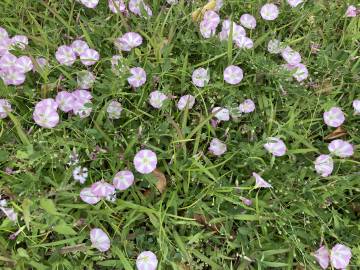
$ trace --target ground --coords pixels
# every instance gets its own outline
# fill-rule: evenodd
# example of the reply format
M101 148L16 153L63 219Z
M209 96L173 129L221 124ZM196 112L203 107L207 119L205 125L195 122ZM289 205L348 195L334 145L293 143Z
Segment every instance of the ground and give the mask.
M324 139L336 129L324 125L323 112L334 106L341 107L346 116L341 139L351 142L357 148L360 143L359 126L360 116L354 115L353 100L360 97L359 19L345 17L348 2L337 0L309 1L293 9L284 1L277 1L282 12L274 22L261 20L259 9L266 1L225 1L219 13L222 19L231 18L237 23L243 13L254 14L258 24L255 30L246 32L255 42L252 50L240 50L228 42L221 43L216 36L206 40L200 35L198 23L192 20L191 13L206 2L201 0L171 6L160 0L147 1L154 12L150 20L133 15L121 16L110 12L107 1L102 0L94 10L73 1L2 0L0 4L0 25L12 35L23 34L30 39L25 54L48 59L51 67L46 74L29 73L23 86L6 86L0 81L0 96L9 100L13 109L12 117L0 120L0 192L19 216L15 223L4 217L0 221L0 269L135 269L135 259L141 251L150 250L157 255L160 269L320 269L312 253L324 244L330 248L338 242L352 248L351 270L360 265L360 174L360 155L357 149L351 158L335 158L334 172L329 177L322 177L314 171L314 161L318 155L328 153L329 140ZM61 121L55 128L47 129L36 125L32 117L35 104L43 98L54 98L62 88L71 91L77 88L76 74L85 67L77 62L71 67L57 64L55 53L59 46L70 43L80 37L100 53L100 60L89 69L98 77L91 91L93 99L91 115L85 119L60 113ZM147 71L147 83L135 90L128 86L126 73L114 74L111 69L110 57L119 53L112 42L129 30L140 33L145 40L142 45L124 54L126 66L140 66ZM125 168L131 169L135 175L135 184L126 191L118 192L116 202L102 200L96 205L85 204L79 197L80 190L101 179L111 182L115 172ZM309 77L300 83L278 68L285 62L280 57L267 52L267 43L275 37L299 51L309 71ZM234 108L250 97L256 104L255 111L221 123L215 128L211 123L211 109L215 106ZM159 175L136 173L133 164L134 155L142 148L150 149L157 154ZM111 249L103 254L91 246L89 232L94 227L103 229L111 240ZM74 167L66 164L75 148L81 164L89 169L89 176L84 185L74 181L72 174ZM275 158L263 148L266 138L275 136L284 140L288 150L285 156ZM245 78L236 87L223 81L223 71L230 64L241 66ZM194 87L190 75L198 66L210 70L210 83L204 88ZM157 89L173 97L159 111L148 104L149 93ZM119 120L109 120L105 108L111 100L119 100L124 109ZM218 157L209 154L209 142L216 137L227 144L227 153ZM191 110L178 111L176 101L184 94L193 94L197 101ZM272 185L272 189L254 189L253 172L259 172ZM246 206L241 198L252 199L252 205ZM163 175L166 179L166 187L158 185ZM10 167L14 173L5 172ZM16 231L17 237L9 238Z

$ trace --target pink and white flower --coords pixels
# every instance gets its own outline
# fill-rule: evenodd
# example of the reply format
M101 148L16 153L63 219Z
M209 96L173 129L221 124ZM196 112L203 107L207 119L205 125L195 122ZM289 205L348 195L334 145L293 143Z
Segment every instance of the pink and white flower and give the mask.
M209 24L212 25L213 28L216 28L220 22L220 17L216 12L212 10L209 10L204 13L203 20L208 21Z
M318 262L322 269L324 269L328 268L329 264L329 253L328 249L325 246L321 246L316 252L315 250L314 256L317 262Z
M98 228L95 228L90 231L90 239L93 247L94 247L100 251L102 252L106 252L110 247L110 240L107 234L102 230Z
M302 0L287 0L288 4L293 7L296 7L304 1Z
M62 45L57 50L55 54L55 56L58 62L63 65L69 66L73 65L76 59L76 55L74 51L70 46Z
M232 85L235 85L241 82L243 78L243 71L240 67L233 65L229 65L231 66L226 67L224 71L224 80L228 83Z
M345 14L347 18L348 17L356 17L357 15L357 8L353 5L349 5L347 9Z
M90 66L93 65L99 60L100 56L98 52L96 50L92 49L86 49L85 51L80 54L80 59L82 63L86 66Z
M194 106L195 102L195 97L191 95L183 95L185 96L181 96L178 102L177 106L179 110L184 110L186 108L190 109Z
M4 39L0 39L0 56L1 56L9 52L11 45L12 44L11 39L7 38L2 38Z
M75 114L81 117L79 118L84 118L89 116L92 110L93 109L89 106L91 103L92 96L90 92L86 90L78 89L79 90L75 90L72 94L74 98L73 106L72 106L74 114Z
M168 98L165 94L157 90L152 92L151 92L149 96L149 102L152 107L159 109L163 106L165 100L169 99Z
M132 87L137 88L145 84L146 80L146 73L144 69L140 67L136 67L130 69L131 76L127 79L128 82Z
M122 13L126 11L126 6L123 0L108 0L108 4L110 11L116 14L120 12Z
M240 23L241 23L243 27L250 29L255 29L256 27L256 21L255 17L249 14L243 14L240 18Z
M8 32L2 27L0 27L0 41L6 39L10 38L9 37Z
M213 27L213 26L210 22L206 20L202 20L200 23L200 31L201 35L205 38L209 38L215 35L216 29L216 27Z
M31 58L27 56L22 56L18 58L17 59L15 65L15 66L20 73L26 73L32 70L33 70L33 64Z
M10 102L6 99L0 99L0 119L3 119L7 117L9 112L12 112L12 110Z
M84 71L80 71L77 75L77 79L78 87L85 90L92 88L93 84L94 84L96 79L95 75L91 72L86 70L82 70Z
M61 91L60 93L59 91L55 99L59 107L59 109L65 112L69 112L69 111L73 110L73 108L75 100L74 96L70 93L66 91Z
M110 102L106 110L108 114L109 119L119 119L122 111L123 109L122 105L118 102L114 100Z
M125 190L132 186L134 182L134 176L132 172L127 170L122 170L124 171L119 171L115 176L113 180L113 184L115 188L121 190Z
M148 174L155 170L157 165L157 157L155 153L153 151L149 150L141 150L135 155L134 159L134 163L135 169L139 172L143 174Z
M344 245L340 244L336 244L332 249L330 253L330 259L332 266L336 269L345 269L348 265L350 261L352 256L351 249L348 247Z
M0 210L6 215L8 219L14 222L18 221L17 220L17 213L13 210L15 209L11 208L0 207Z
M238 37L235 41L236 46L241 49L249 49L253 48L254 44L252 39L249 38L244 36L239 36L241 37Z
M212 109L212 113L215 113L214 117L218 119L216 120L223 121L229 121L230 119L230 114L228 109L219 107L215 107Z
M204 87L209 81L210 80L210 76L208 70L203 68L199 68L195 70L194 70L192 74L192 81L194 85L200 87Z
M112 185L108 183L103 180L95 182L91 186L91 192L95 195L101 198L107 197L109 195L113 194L115 190L115 187Z
M299 64L293 65L287 64L283 66L289 71L293 71L293 72L292 76L299 82L300 82L306 79L308 76L309 75L307 67L304 64L300 63Z
M280 156L278 157L285 155L285 154L287 150L285 143L280 139L275 137L270 137L268 138L267 139L267 143L264 144L264 148L273 155L276 156Z
M100 0L79 0L82 4L88 8L94 8L98 5L99 1Z
M232 36L233 41L237 40L240 36L246 36L246 32L244 28L234 22L232 22L229 20L224 20L222 24L222 29L219 35L220 40L223 41L228 39L231 31L231 24L233 28Z
M337 107L332 107L329 111L325 111L323 115L324 120L325 124L331 127L338 127L342 125L344 123L345 119L344 113L342 112L341 108Z
M88 49L89 49L89 46L85 41L81 40L75 40L75 42L74 40L70 46L73 50L77 56L79 56L83 53Z
M149 251L142 251L138 256L136 260L136 265L138 270L155 270L157 269L158 261L156 256L153 252Z
M17 66L15 66L17 61L17 57L10 53L5 53L0 59L0 70L5 71L9 70L10 68L14 68ZM24 73L19 70L18 71L20 73ZM17 68L15 69L17 70Z
M114 45L121 51L132 51L130 50L141 45L143 41L143 39L141 35L135 32L129 32L127 33L115 40Z
M326 177L330 175L332 172L334 167L334 163L332 157L329 155L320 155L315 161L315 168L316 172L322 176L322 177Z
M270 4L272 3L263 5L260 11L260 13L261 17L265 20L269 20L270 21L274 20L278 17L279 13L279 11L278 7L274 4Z
M354 113L355 115L359 115L360 113L360 99L355 99L357 100L354 100L352 104L355 112Z
M219 140L220 139L215 138L214 137L210 143L209 150L209 152L212 154L216 156L220 156L224 154L227 150L227 148L226 144Z
M280 52L283 58L288 64L292 65L296 65L300 63L302 59L301 60L301 56L299 52L295 51L291 48L288 46Z
M147 14L147 16L151 17L152 15L152 11L149 6L145 4L143 0L130 0L128 6L130 11L135 14L141 16L141 9L143 8Z
M16 35L11 38L11 45L19 48L23 50L25 49L26 45L28 45L28 38L26 36L22 35Z
M282 49L281 43L280 40L274 39L272 40L270 40L267 47L268 51L269 52L273 54L277 54L281 53Z
M328 146L328 150L333 154L336 156L341 157L343 158L352 156L354 153L354 149L353 145L348 142L345 141L340 139L339 139L332 141Z
M255 186L255 188L270 188L273 186L270 184L266 181L258 174L254 172L252 174L256 181Z
M56 126L59 122L59 116L57 112L58 104L52 99L45 99L35 104L35 109L33 114L33 118L34 120L39 126L47 128L52 128Z
M92 189L88 187L83 189L80 192L80 198L86 203L93 205L98 203L101 199L100 197L95 195L91 190Z
M26 78L25 74L21 72L15 67L11 67L4 70L0 70L0 76L3 80L5 85L13 85L17 86L23 84Z
M250 113L254 111L255 109L255 104L251 99L247 99L242 103L240 104L238 108L241 113Z

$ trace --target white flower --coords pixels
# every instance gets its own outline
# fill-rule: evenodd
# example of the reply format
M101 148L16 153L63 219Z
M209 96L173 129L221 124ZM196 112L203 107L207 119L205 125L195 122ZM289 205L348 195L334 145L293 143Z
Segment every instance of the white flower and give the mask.
M88 176L88 169L85 167L77 166L73 171L73 176L74 180L80 182L82 185L85 182Z

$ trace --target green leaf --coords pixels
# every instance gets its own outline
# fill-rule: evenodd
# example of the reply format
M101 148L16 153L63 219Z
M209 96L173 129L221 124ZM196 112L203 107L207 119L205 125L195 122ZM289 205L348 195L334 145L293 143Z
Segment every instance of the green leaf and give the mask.
M33 203L32 201L26 198L23 202L22 205L23 214L25 223L28 230L30 229L30 224L29 226L31 219L30 211L30 207Z
M17 251L19 256L25 258L30 259L30 258L26 250L22 248L18 248Z
M62 214L58 213L55 205L53 201L49 199L43 198L41 199L40 200L40 207L46 211L48 213L52 215L60 215Z
M55 231L61 234L66 235L75 235L77 234L76 231L73 230L72 227L64 223L57 225L54 227L54 231Z

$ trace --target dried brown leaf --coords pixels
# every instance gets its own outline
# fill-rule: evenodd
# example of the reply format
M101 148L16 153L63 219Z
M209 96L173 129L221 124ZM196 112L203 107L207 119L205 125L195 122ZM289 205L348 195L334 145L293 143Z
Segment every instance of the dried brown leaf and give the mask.
M167 185L167 181L165 176L160 170L156 169L152 172L152 173L154 177L156 177L158 181L157 180L156 186L160 193L163 193L165 190Z
M323 139L327 140L331 140L342 137L347 135L347 131L341 126L337 128L335 129L337 130L335 130L329 134Z
M196 221L197 222L202 225L214 232L219 233L219 227L218 229L217 225L213 224L209 224L205 216L200 214L194 214L194 218Z

